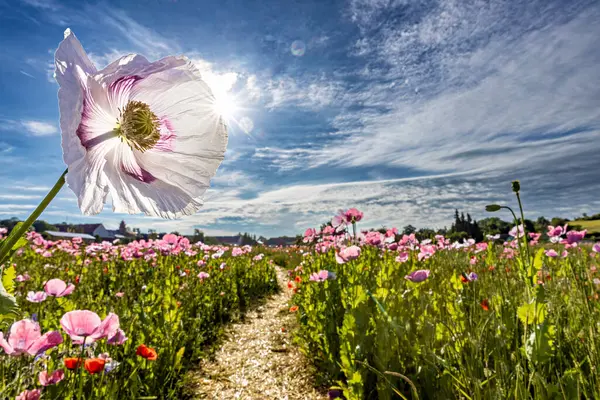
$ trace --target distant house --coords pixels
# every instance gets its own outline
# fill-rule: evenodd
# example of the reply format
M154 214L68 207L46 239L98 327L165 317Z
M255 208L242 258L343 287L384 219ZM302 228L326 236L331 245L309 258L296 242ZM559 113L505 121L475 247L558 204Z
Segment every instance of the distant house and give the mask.
M219 243L229 245L241 245L242 243L242 236L238 235L234 236L217 236L213 238L219 242Z
M56 228L61 232L70 233L76 233L90 235L93 237L98 237L103 240L107 240L122 239L126 237L120 234L115 230L109 230L105 228L103 224L80 224L76 225L60 224L55 224Z
M268 239L265 243L265 245L270 247L285 246L289 246L295 244L297 238L293 237L288 237L284 236L282 237L277 237Z
M44 233L48 235L52 239L63 239L67 240L75 238L80 238L84 240L92 241L96 239L94 236L88 234L82 233L63 232L57 231L45 231Z

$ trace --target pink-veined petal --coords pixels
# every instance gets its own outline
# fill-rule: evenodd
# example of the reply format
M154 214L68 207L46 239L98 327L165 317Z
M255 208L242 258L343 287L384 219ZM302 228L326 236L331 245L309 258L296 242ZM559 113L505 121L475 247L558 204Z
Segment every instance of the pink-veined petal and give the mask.
M63 292L64 292L67 287L66 283L60 279L54 279L48 280L44 286L44 291L49 295L55 296L59 295Z
M40 327L38 323L29 319L26 319L15 322L11 327L8 341L15 353L20 354L26 352L41 336Z
M119 317L113 313L109 313L90 337L94 339L99 339L107 337L112 337L118 330L120 325L119 321Z
M79 338L88 337L92 335L101 324L103 322L96 313L88 310L76 310L68 312L61 318L60 323L63 329L75 340L79 340Z
M56 346L62 343L63 341L62 335L57 331L52 331L46 333L39 338L28 348L27 352L31 355L36 355Z
M61 297L69 295L75 290L75 285L71 284L69 284L65 290L58 296L56 297Z
M6 354L11 355L14 353L14 349L12 347L4 338L4 336L2 332L0 332L0 347L4 350Z

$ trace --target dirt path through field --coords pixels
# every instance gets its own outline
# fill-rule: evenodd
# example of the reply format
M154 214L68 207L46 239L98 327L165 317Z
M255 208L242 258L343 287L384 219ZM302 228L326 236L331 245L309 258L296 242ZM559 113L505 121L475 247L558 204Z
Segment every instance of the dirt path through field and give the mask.
M229 326L221 348L217 351L213 360L203 361L200 369L193 374L194 385L191 389L196 399L206 399L277 400L316 400L327 399L327 395L314 390L312 376L305 357L293 346L290 330L296 325L294 315L289 313L288 302L291 296L291 291L287 289L287 276L284 270L278 268L278 281L282 289L279 293L268 298L264 304L248 312L244 321L237 322Z

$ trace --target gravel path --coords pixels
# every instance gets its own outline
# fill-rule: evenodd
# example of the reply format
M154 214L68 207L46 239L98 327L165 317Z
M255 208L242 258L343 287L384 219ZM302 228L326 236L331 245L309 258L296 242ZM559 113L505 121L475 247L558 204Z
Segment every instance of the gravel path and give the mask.
M294 329L296 322L293 314L289 312L289 301L292 292L287 289L287 275L284 270L278 269L279 286L283 289L277 294L272 296L262 305L248 312L244 321L237 322L229 326L221 348L216 352L214 359L203 361L199 370L193 374L193 390L196 399L287 400L327 400L327 394L314 389L311 370L306 359L292 344L292 336L289 332Z

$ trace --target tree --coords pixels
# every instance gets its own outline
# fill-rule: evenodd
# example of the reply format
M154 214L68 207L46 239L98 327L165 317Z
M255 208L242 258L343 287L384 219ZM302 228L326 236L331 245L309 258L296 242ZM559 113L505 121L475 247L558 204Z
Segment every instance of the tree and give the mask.
M205 243L205 236L203 232L198 229L194 229L194 234L192 240L194 243L201 242Z
M123 219L120 223L118 230L118 232L122 235L126 235L127 233L127 228L126 224L124 220Z
M415 233L417 230L417 228L409 224L410 225L406 225L403 229L403 234L409 235Z

